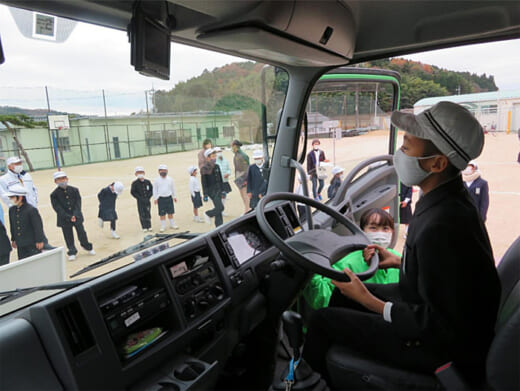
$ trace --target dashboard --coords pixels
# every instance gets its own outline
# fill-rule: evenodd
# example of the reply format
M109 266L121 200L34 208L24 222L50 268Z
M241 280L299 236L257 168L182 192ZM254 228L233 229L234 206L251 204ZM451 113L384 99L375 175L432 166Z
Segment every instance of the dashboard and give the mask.
M265 319L270 310L269 298L276 296L260 286L270 273L270 265L280 257L279 251L270 243L259 228L254 214L248 214L206 234L179 245L50 297L0 319L0 363L3 373L0 377L0 389L161 389L180 390L212 388L235 346ZM301 226L291 203L282 203L266 209L266 216L277 233L285 238L298 232ZM20 376L20 368L24 368L24 376Z

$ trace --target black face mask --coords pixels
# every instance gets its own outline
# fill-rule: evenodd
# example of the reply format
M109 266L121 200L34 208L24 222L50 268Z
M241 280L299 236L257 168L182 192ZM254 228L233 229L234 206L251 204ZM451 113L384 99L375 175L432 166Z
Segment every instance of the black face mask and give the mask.
M161 172L160 175L162 177L166 177L167 175L167 173L165 172Z

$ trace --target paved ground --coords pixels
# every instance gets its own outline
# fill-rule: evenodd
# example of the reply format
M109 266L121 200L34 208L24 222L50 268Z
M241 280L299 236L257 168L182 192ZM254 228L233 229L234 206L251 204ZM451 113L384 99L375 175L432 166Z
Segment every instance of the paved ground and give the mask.
M134 180L133 170L136 165L144 166L150 179L155 178L157 165L164 163L170 167L170 174L175 180L179 201L175 206L176 210L175 219L180 231L203 232L213 228L208 225L192 222L192 206L188 191L188 180L187 167L192 164L196 165L196 151L178 153L65 168L70 180L70 184L79 188L83 198L83 210L86 220L85 226L90 240L94 245L97 255L91 257L78 247L80 251L75 262L67 262L67 275L71 274L83 267L117 251L135 244L142 240L144 236L140 228L135 201L129 192L131 182ZM507 248L520 233L520 165L515 161L520 147L516 134L486 135L486 144L482 155L478 161L483 178L489 181L490 193L490 205L487 224L496 260L500 259ZM336 144L335 163L349 169L361 160L387 151L387 139L384 132L371 132L370 134L336 141L330 139L322 140L322 146L332 163L334 159L333 145ZM119 240L111 239L108 224L101 230L97 225L98 200L96 196L99 189L118 179L125 185L125 190L117 202ZM32 173L39 192L39 209L43 219L46 233L51 243L58 246L64 245L61 230L56 227L56 216L50 204L49 194L55 187L52 178L53 169ZM227 222L243 213L243 205L235 186L232 184L233 191L226 205L228 216L223 219ZM86 276L105 273L130 261L122 260L85 275ZM160 226L156 207L152 206L153 229L157 232ZM224 156L232 163L232 151L225 151ZM396 249L402 250L402 232ZM10 261L17 259L14 251ZM208 209L206 203L201 211Z

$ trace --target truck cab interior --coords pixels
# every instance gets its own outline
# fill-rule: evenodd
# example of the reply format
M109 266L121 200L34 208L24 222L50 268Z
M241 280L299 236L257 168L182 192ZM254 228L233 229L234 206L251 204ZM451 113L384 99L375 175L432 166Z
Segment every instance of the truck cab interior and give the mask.
M352 0L320 1L218 0L110 1L84 0L0 0L1 4L128 32L132 48L131 61L136 70L148 76L169 78L170 41L263 63L282 69L289 75L285 99L276 125L267 192L254 213L248 213L209 232L146 259L84 281L72 280L48 297L3 315L0 319L0 389L9 390L48 389L125 389L138 390L253 389L286 388L283 379L286 363L280 363L280 352L290 345L299 349L302 342L300 322L285 313L294 307L312 272L342 281L347 277L329 266L344 255L370 243L357 224L363 211L371 207L388 207L393 215L397 212L399 185L391 157L396 148L396 130L391 125L384 148L369 154L345 173L346 180L334 198L326 204L292 193L306 149L305 121L310 97L325 82L323 76L345 73L345 67L371 60L448 47L520 38L520 3L513 1L368 1ZM514 242L498 267L503 287L495 338L487 360L487 386L495 390L520 388L519 352L520 326L520 240ZM333 347L326 356L333 389L341 389L354 372L366 379L366 388L405 389L436 389L464 387L464 383L442 381L434 374L412 373L373 360L342 347ZM130 352L121 349L130 334L147 328L153 333L154 343ZM294 389L326 389L310 368L294 384ZM294 203L305 203L316 211L305 221L300 221ZM398 97L398 75L384 74L389 79L389 96ZM375 255L368 271L359 277L369 277L377 268L379 259ZM398 108L397 98L388 110Z

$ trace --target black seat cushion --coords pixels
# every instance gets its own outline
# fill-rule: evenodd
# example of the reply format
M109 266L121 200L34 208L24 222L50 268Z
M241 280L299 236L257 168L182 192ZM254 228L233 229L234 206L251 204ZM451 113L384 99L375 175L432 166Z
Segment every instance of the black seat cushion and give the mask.
M442 388L434 375L423 374L400 369L375 360L358 352L343 346L336 345L329 349L326 359L331 384L329 385L334 389L380 389L401 390L405 389L422 390L440 390Z

